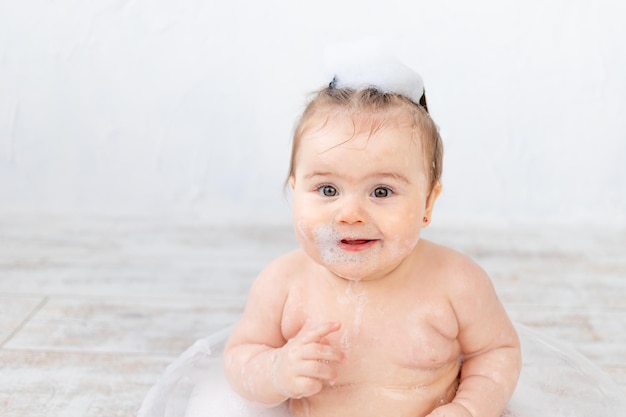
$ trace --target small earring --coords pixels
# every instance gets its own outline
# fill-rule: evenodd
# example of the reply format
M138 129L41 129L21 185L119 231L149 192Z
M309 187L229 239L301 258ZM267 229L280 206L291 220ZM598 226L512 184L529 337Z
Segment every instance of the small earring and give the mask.
M423 223L428 223L429 221L428 217L424 216L423 219Z

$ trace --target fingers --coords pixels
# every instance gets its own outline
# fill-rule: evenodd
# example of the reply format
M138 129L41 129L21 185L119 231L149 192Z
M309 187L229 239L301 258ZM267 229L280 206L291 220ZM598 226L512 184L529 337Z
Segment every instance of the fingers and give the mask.
M331 345L325 338L341 328L341 324L337 322L328 322L311 328L302 330L295 338L291 339L281 348L277 352L274 373L274 385L280 393L289 393L288 397L297 398L312 395L320 391L325 383L331 383L337 380L337 364L345 361L345 354L339 349Z
M340 350L334 347L327 341L325 337L337 331L341 328L341 323L335 322L324 323L315 327L305 331L299 335L298 339L304 346L301 352L301 358L307 360L313 360L327 362L336 362L340 363L344 361L345 357L344 353Z
M334 366L333 366L328 363L317 361L308 361L303 363L303 368L301 374L303 376L323 381L334 381L337 377L337 372Z
M307 343L320 342L327 336L337 331L341 328L341 323L337 322L327 322L329 323L324 323L306 331L301 335L301 339L303 343Z
M318 344L309 344L304 347L301 354L302 355L302 359L307 360L321 361L326 363L331 362L342 363L345 359L345 354L340 350L330 345Z
M321 380L304 377L299 377L294 383L294 392L288 397L293 398L301 398L313 395L319 392L323 389L323 383Z
M328 383L332 384L336 381L338 376L335 363L330 361L305 359L301 356L303 352L301 350L299 354L292 352L287 352L278 359L272 377L274 386L279 393L291 398L300 398L309 396L317 393L322 390L324 385ZM333 352L327 351L327 353L321 356L333 357ZM306 349L315 344L305 346ZM323 346L325 349L329 346Z

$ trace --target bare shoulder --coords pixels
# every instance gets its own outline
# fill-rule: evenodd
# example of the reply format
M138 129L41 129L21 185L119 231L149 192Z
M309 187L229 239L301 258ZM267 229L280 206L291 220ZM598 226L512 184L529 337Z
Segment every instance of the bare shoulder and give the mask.
M474 261L468 256L449 248L429 242L424 245L425 254L435 260L437 270L436 274L438 282L443 288L458 321L461 334L460 338L465 352L476 352L488 345L493 338L493 334L506 335L512 342L516 337L513 328L488 274ZM487 333L485 329L491 329ZM494 329L499 329L497 333Z
M256 281L262 283L267 282L273 285L284 285L293 281L292 278L306 267L310 260L303 250L299 249L296 249L277 258L270 262L259 274Z
M426 268L432 271L432 275L437 281L437 286L443 289L453 309L458 313L467 314L471 317L471 311L479 307L490 305L496 306L500 304L491 279L485 270L470 257L456 250L426 240L423 244L424 259L430 265Z
M298 276L298 266L308 261L301 250L295 250L279 257L268 264L257 277L249 291L245 308L243 313L231 336L228 346L249 343L260 344L270 346L281 346L285 341L281 332L281 326L283 310L291 288Z
M452 294L456 294L460 296L478 291L492 291L492 285L491 280L483 268L467 255L453 249L427 240L421 241L424 258L428 260L429 266L436 275L439 282L445 285Z
M296 284L303 271L311 261L301 249L296 249L277 258L270 262L258 275L250 289L249 299L258 296L262 297L267 301L271 301L275 302L282 301L286 297L290 287ZM283 303L279 302L279 306Z

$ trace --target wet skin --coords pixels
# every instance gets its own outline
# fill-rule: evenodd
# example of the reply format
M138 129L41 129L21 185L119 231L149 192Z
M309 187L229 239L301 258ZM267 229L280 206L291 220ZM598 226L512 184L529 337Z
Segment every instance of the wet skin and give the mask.
M295 417L425 417L499 417L513 391L520 368L519 344L516 333L484 271L464 255L419 238L425 217L430 218L440 187L430 188L419 135L403 117L387 120L373 129L370 118L357 119L338 114L303 135L290 183L293 188L295 232L302 248L274 260L258 277L250 292L246 308L227 345L224 356L224 368L231 385L241 396L270 406L287 400Z

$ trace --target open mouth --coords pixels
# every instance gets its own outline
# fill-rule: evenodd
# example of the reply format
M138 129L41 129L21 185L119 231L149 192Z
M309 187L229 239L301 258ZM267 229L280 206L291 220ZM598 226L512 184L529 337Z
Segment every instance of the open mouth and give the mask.
M366 249L374 245L378 240L364 239L342 239L339 245L342 249L350 251L357 251Z
M361 245L366 244L372 241L373 240L363 239L342 239L341 242L342 244L349 245Z

